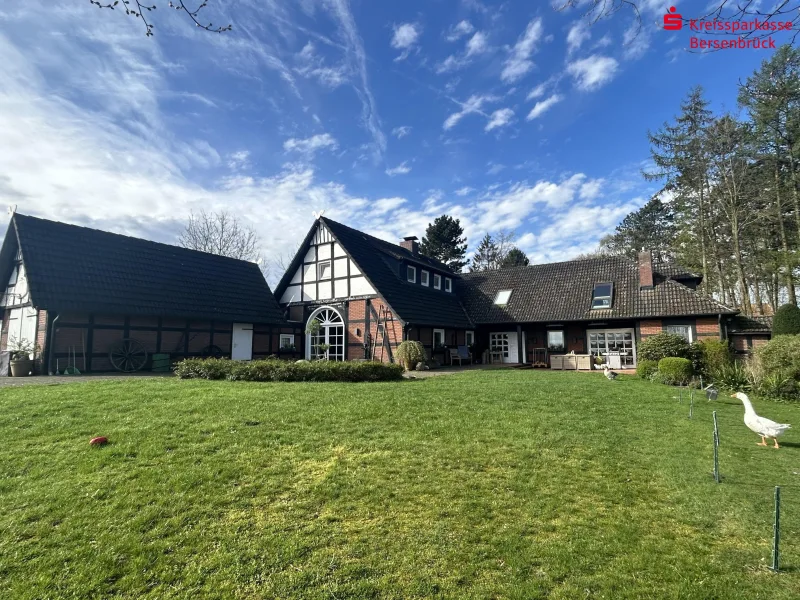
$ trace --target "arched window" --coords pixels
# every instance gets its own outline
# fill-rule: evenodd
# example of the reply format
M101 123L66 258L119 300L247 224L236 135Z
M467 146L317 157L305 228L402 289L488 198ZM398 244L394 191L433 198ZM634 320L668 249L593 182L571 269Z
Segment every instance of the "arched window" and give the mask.
M318 309L311 314L306 331L317 330L307 334L306 358L310 360L327 358L328 360L341 361L345 360L345 339L344 320L336 309L326 306ZM316 327L312 322L317 321Z

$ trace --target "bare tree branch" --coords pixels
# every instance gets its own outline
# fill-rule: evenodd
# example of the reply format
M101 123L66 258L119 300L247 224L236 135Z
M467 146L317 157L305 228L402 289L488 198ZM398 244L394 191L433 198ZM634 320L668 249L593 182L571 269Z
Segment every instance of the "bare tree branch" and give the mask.
M257 262L262 258L259 248L260 241L258 235L253 229L241 224L236 217L225 211L207 213L202 210L199 214L191 213L185 229L180 235L178 242L183 247L252 262Z
M99 0L89 0L91 4L95 5L99 8L104 8L115 10L119 5L124 10L126 15L139 19L144 23L146 36L154 36L153 30L154 24L148 21L145 15L157 9L157 4L144 4L139 0L115 0L104 3ZM187 7L184 0L177 0L177 2L168 1L168 7L176 10L185 12L194 23L198 27L210 32L219 33L232 30L232 25L214 27L212 22L207 23L199 21L199 14L208 4L208 0L204 0L193 10Z

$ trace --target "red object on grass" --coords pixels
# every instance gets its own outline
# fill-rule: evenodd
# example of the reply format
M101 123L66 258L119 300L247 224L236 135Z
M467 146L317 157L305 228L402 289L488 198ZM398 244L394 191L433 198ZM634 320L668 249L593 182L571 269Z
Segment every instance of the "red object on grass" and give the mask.
M101 437L96 437L90 440L90 445L103 445L107 443L108 443L108 439L103 436L99 436Z

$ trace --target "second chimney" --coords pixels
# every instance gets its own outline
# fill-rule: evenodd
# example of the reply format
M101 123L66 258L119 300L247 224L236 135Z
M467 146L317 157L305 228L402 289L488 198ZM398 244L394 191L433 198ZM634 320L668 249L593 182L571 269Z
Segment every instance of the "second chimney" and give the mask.
M399 245L403 248L409 251L414 255L419 255L419 247L418 238L415 236L408 236L401 241Z
M640 284L640 289L653 289L654 285L652 253L649 251L642 250L638 255L639 276Z

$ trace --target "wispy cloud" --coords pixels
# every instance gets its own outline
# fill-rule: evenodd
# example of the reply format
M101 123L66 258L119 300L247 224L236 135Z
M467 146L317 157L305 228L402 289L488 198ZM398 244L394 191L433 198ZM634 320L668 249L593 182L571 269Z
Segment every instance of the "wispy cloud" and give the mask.
M487 132L497 128L503 127L510 124L514 116L514 111L509 108L503 108L493 112L485 128Z
M570 28L566 38L568 55L569 55L578 50L591 36L588 24L584 18L575 22Z
M284 142L283 147L286 152L296 152L311 157L319 150L324 149L336 150L338 146L337 140L327 133L315 135L309 138L304 139L290 138Z
M401 139L405 137L411 133L412 127L410 126L399 126L394 128L391 132L397 139Z
M462 197L469 195L471 192L475 191L473 187L465 186L455 191L455 195Z
M567 71L575 80L576 87L583 91L590 91L598 89L612 80L616 74L618 69L618 63L614 58L598 55L592 55L592 56L572 62L567 65Z
M475 32L466 43L463 52L458 54L452 54L436 65L436 71L438 74L447 73L461 69L469 65L474 57L489 52L490 48L487 35L482 32Z
M536 18L530 21L525 31L520 37L510 51L509 56L505 62L501 74L501 79L507 83L513 83L524 76L533 69L534 64L531 58L543 33L543 27L541 18Z
M456 41L462 37L471 34L474 30L473 26L468 20L463 20L458 23L450 27L445 36L448 41L452 42Z
M563 97L558 94L553 94L547 98L536 103L525 119L529 121L539 117L556 104L562 101Z
M354 18L347 0L328 0L327 4L330 8L339 25L340 34L345 43L347 56L353 70L357 74L358 84L354 88L362 103L362 124L370 133L374 142L376 160L382 155L386 148L386 139L382 130L375 100L368 81L367 64L367 59L362 40L358 33Z
M394 60L399 61L405 60L416 45L421 33L421 29L419 25L414 23L403 23L393 27L393 34L391 42L392 48L400 50L401 54L397 56Z
M489 48L488 39L485 33L481 32L476 32L466 44L466 57L469 58L473 56L487 52Z
M407 163L407 161L404 161L397 166L392 168L387 168L385 172L391 177L398 175L404 175L410 173L412 169Z
M347 82L348 78L348 71L345 65L340 65L335 67L327 66L323 58L317 55L315 45L309 41L297 55L297 59L299 66L295 68L295 72L304 77L316 79L321 84L327 87L335 88Z
M448 116L443 125L444 130L450 130L462 120L466 116L470 114L481 114L486 116L482 109L485 103L496 101L496 97L489 95L473 95L465 102L461 104L461 110Z

